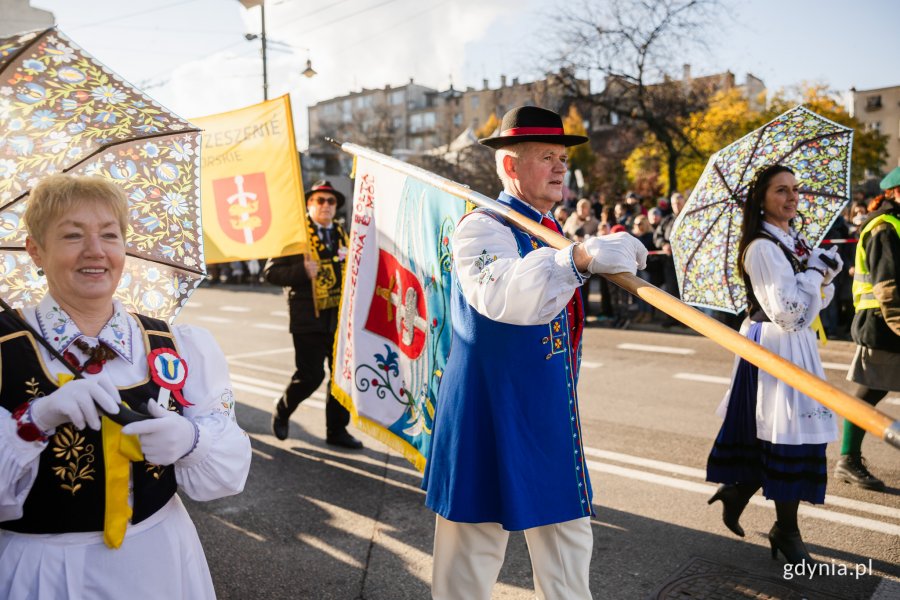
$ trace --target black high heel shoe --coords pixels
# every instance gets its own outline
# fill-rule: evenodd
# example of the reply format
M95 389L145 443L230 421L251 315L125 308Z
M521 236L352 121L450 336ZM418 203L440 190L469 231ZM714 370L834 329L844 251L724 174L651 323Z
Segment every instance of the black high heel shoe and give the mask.
M745 537L745 532L739 523L739 519L750 499L742 497L737 486L728 484L722 484L708 501L709 506L719 499L723 504L723 511L722 518L723 522L728 529L740 537Z
M779 550L783 554L787 563L796 564L803 562L809 565L815 565L816 561L810 555L802 539L799 531L793 532L785 532L781 530L776 522L773 526L768 535L771 551L772 559L775 560Z

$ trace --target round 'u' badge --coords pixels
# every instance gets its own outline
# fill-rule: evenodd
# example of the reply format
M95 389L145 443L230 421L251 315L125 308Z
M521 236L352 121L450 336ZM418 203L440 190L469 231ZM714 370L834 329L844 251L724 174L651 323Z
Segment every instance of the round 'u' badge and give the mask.
M184 397L181 391L184 386L188 372L187 364L173 349L165 348L160 348L150 352L148 356L149 370L153 381L160 386L160 396L157 402L164 408L168 407L170 393L174 396L177 402L183 406L193 406Z

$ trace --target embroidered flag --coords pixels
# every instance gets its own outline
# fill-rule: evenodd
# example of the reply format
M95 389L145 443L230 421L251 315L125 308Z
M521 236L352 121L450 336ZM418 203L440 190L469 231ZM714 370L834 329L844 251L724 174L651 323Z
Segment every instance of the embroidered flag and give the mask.
M295 142L289 98L286 94L279 98L233 111L195 119L196 124L203 128L201 178L204 244L207 264L307 253L308 243L305 205L298 155Z
M353 414L358 427L401 453L421 471L429 454L438 385L450 346L450 237L466 208L463 200L366 158L359 158L357 162L349 248L340 313L340 325L335 347L333 395Z

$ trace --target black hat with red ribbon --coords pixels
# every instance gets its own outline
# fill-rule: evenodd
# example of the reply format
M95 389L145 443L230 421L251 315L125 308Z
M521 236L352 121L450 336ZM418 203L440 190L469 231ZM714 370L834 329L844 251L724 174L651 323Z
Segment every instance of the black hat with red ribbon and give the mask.
M562 119L559 114L543 108L532 106L523 106L511 110L505 114L502 120L499 135L492 137L479 139L479 143L496 149L505 146L522 142L540 142L552 144L561 144L568 147L587 142L588 138L584 136L564 134Z
M317 192L328 193L334 195L337 201L337 209L341 208L345 202L345 198L344 194L334 188L328 180L319 180L314 182L310 188L304 192L305 197L308 202L312 195Z

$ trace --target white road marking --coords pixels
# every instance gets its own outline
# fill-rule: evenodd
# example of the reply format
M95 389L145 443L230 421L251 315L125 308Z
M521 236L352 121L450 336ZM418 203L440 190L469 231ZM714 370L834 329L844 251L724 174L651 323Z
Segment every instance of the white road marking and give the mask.
M185 308L199 308L204 306L203 303L191 300L186 304L182 307Z
M593 471L602 472L682 490L708 495L714 494L717 486L708 484L702 484L633 469L591 461L587 461L588 467ZM863 529L894 536L900 536L900 526L870 519L808 506L801 506L798 513L811 517L852 526ZM769 506L769 501L757 495L751 499L751 503L761 506Z
M900 398L896 398L890 397L886 399L886 403L894 405L900 405Z
M270 315L276 317L288 318L290 314L286 311L282 310L278 310L276 311L272 311L271 310Z
M231 374L231 378L232 382L239 382L254 385L261 388L269 388L277 392L281 393L286 385L278 383L238 374Z
M685 476L695 478L705 479L705 471L690 467L625 454L602 450L585 446L584 451L586 455L602 459L634 465Z
M682 355L688 355L695 354L695 350L687 348L640 344L628 343L618 344L617 349L659 353Z
M258 323L254 323L253 326L256 328L278 331L287 333L288 331L286 325L282 323L269 323L262 322Z
M229 366L254 371L255 371L288 377L292 376L294 372L293 370L282 369L259 365L235 361L229 361Z
M238 399L239 402L264 411L272 411L273 401L281 396L281 393L270 389L233 381L232 388L237 391L246 392L255 396L266 398L266 400L262 400L248 399L244 397ZM325 396L324 392L314 392L309 398L301 403L301 406L325 410Z
M590 361L582 360L581 363L581 367L584 368L592 369L602 367L602 363Z
M232 323L233 321L232 319L207 315L197 316L198 320L215 323L223 324L228 323Z
M846 372L850 369L850 364L831 362L822 362L823 369L829 370L833 370Z
M679 372L673 375L674 378L682 380L694 381L706 383L724 384L728 384L731 382L730 378L700 374Z
M226 356L226 358L229 362L235 359L255 357L290 352L294 352L294 348L292 346L282 348L236 354Z
M702 480L705 480L706 474L705 470L626 454L586 447L584 449L585 455L626 464L643 467ZM900 520L900 509L855 500L839 496L826 495L825 504Z
M588 459L587 464L592 471L609 474L706 495L713 495L717 485L697 482ZM682 476L693 479L705 480L705 470L672 463L589 447L584 447L585 455L600 459ZM800 513L810 517L851 526L893 536L900 536L900 525L889 523L818 507L800 506ZM232 374L232 385L235 390L246 392L267 399L259 401L241 398L241 402L265 410L271 410L271 402L280 396L283 388L282 384L246 375ZM825 506L832 506L900 521L900 509L855 500L838 496L826 495ZM317 391L301 405L311 408L324 409L326 396L323 391ZM758 495L750 500L756 506L769 506L768 501Z
M230 306L226 305L224 306L220 306L219 310L226 312L244 313L252 311L250 307L242 306Z

